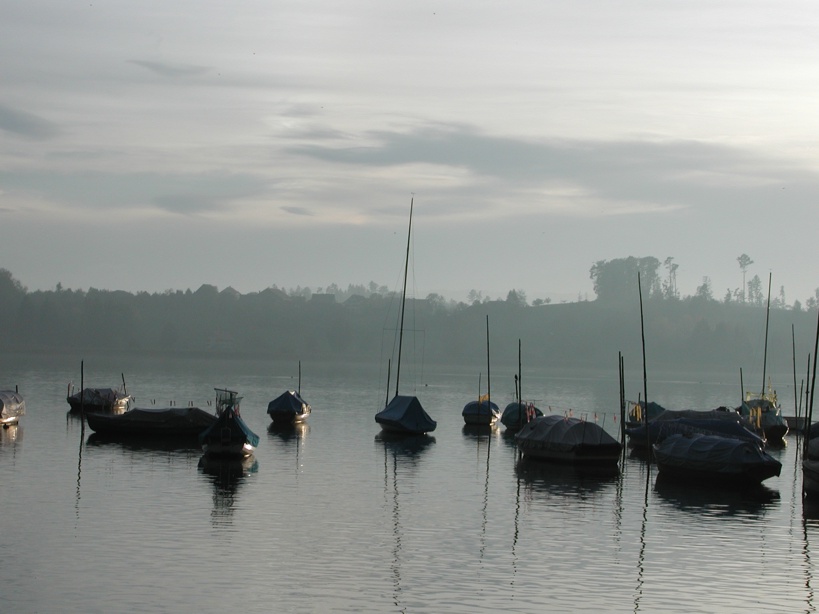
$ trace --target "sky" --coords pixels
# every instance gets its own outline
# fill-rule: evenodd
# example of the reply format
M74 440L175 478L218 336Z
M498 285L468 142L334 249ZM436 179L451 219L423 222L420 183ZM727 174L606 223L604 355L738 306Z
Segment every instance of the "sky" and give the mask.
M413 199L412 291L464 300L471 289L501 299L512 289L555 302L595 298L589 270L596 261L630 257L674 258L679 293L692 295L707 276L716 299L743 285L738 256L751 257L745 281L757 275L790 303L813 296L819 284L814 258L819 210L819 4L795 1L482 1L298 0L87 2L30 0L0 5L0 264L31 291L64 288L164 292L210 284L244 293L283 288L375 283L400 289L410 204Z

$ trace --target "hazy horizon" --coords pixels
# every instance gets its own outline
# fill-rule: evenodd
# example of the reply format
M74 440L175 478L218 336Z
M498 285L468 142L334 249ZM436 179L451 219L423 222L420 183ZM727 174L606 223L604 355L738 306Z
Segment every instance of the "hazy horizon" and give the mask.
M424 2L401 6L361 0L343 4L246 1L240 7L213 2L70 5L52 0L34 0L0 7L3 89L0 98L0 218L4 231L0 263L32 291L66 287L158 292L210 284L244 293L279 287L394 283L402 271L410 198L415 197L414 235L415 281L419 296L435 293L461 301L472 288L499 299L513 289L556 302L594 297L589 271L594 262L633 256L674 257L680 294L691 296L708 276L716 299L743 285L737 258L744 253L754 261L745 278L773 276L774 294L784 285L787 303L812 297L819 283L811 265L819 190L819 166L813 153L819 130L812 103L816 99L819 7L803 2L704 5L585 2L569 5L526 0L510 5Z

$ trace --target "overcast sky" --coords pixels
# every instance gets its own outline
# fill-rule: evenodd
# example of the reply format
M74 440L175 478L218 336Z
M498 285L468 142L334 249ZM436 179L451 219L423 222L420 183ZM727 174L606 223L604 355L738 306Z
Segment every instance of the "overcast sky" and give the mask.
M462 301L471 288L502 299L514 287L531 299L594 299L589 269L597 261L632 256L674 257L681 294L692 294L707 275L717 299L743 284L737 257L745 253L754 261L747 273L785 288L787 302L807 299L819 285L815 260L819 216L819 5L805 1L480 1L298 0L87 2L30 0L0 3L0 264L31 290L63 287L158 291L214 285L251 293L267 288L374 282L400 289L410 201L414 193L414 285L416 296L436 292Z

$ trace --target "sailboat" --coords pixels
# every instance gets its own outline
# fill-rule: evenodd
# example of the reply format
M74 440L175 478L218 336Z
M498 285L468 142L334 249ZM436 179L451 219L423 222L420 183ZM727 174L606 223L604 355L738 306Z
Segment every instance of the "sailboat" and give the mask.
M789 429L786 421L781 413L781 407L777 399L776 393L769 380L767 384L768 390L765 390L766 382L767 350L770 309L771 276L769 273L769 279L765 335L765 345L763 361L763 384L761 393L747 392L737 412L741 415L751 420L758 432L762 434L770 445L777 446L785 445L784 438L787 434Z
M536 417L543 415L543 412L535 406L534 402L523 401L522 396L521 350L521 341L519 338L518 355L518 374L515 375L515 400L506 406L500 418L501 423L505 426L508 432L512 433L516 433L522 426Z
M487 345L487 392L484 396L480 394L480 382L479 384L478 399L468 402L464 407L462 411L462 416L466 425L489 426L494 426L500 417L500 411L498 406L491 401L491 397L489 373L489 320L487 314L486 319Z
M259 438L241 418L239 406L242 398L236 391L216 388L216 407L218 416L216 422L197 436L205 454L210 457L233 458L241 458L251 455L254 449L259 444Z
M416 396L399 395L399 384L406 296L406 292L414 199L411 199L410 215L403 284L399 333L398 362L396 374L395 395L384 408L375 415L375 420L381 427L383 431L399 434L414 435L424 434L435 430L437 423L429 416Z
M301 371L301 364L299 361L299 377L298 390L287 390L276 398L269 402L267 412L274 424L278 426L285 425L292 425L302 423L308 418L311 412L311 407L302 397L300 393Z

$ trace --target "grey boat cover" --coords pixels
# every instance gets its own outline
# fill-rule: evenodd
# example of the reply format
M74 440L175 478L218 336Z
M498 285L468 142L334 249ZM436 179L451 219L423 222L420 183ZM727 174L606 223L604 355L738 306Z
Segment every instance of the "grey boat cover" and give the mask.
M737 439L712 435L702 435L686 436L679 433L666 438L654 446L654 454L659 466L700 474L711 474L727 476L744 474L755 467L768 466L772 468L771 475L780 475L781 463L766 453L757 444Z
M17 392L9 390L0 390L0 422L10 421L25 414L25 402L22 396Z
M619 449L621 444L596 423L560 415L539 416L523 426L515 437L519 448L525 452L529 449L550 450L560 453L570 453L581 448L613 446Z
M288 390L269 402L267 412L270 417L274 420L285 419L291 419L298 415L310 413L310 407L304 400L297 391L292 391Z
M376 414L375 419L385 430L416 434L421 434L434 431L438 424L425 411L417 397L396 395L385 408Z

